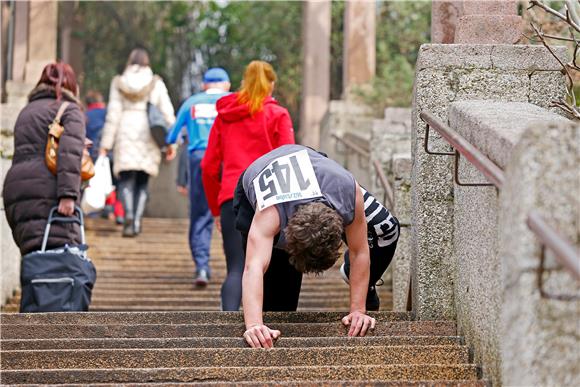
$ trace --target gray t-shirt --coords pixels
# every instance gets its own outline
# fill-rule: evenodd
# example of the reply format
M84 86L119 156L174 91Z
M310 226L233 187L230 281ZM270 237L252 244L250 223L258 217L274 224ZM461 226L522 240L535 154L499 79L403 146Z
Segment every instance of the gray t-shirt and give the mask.
M274 204L280 216L280 234L275 246L283 249L286 245L284 230L290 217L294 214L298 206L315 201L320 201L337 211L342 218L345 226L351 224L354 218L356 191L356 183L353 175L334 161L305 146L297 145L284 145L270 152L253 162L247 169L243 177L243 187L249 202L255 210L258 206L256 187L259 191L258 196L271 200L288 200L288 197L300 197L302 193L309 192L313 197L294 199ZM299 162L301 154L296 157L290 156L298 152L307 153L307 158L314 172L314 176L308 173L310 167L303 162ZM292 193L301 188L305 189L300 193ZM317 184L320 190L311 190ZM290 180L294 182L295 187L291 187Z

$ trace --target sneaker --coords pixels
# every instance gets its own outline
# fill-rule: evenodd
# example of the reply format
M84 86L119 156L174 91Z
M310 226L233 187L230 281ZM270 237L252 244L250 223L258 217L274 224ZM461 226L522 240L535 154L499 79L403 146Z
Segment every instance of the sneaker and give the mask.
M204 287L208 285L209 281L209 276L207 270L201 269L196 274L196 276L194 282L196 287Z
M366 310L369 311L379 311L380 303L380 301L375 286L371 286L373 287L370 287L367 294L366 303Z
M340 271L341 276L343 280L346 284L350 284L349 283L348 273L346 272L345 263L343 263L340 267L339 271Z

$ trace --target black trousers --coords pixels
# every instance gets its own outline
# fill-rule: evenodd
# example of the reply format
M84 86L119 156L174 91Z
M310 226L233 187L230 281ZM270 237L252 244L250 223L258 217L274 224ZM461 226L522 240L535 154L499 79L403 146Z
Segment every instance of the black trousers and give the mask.
M289 262L289 256L287 252L281 249L273 248L270 264L264 276L264 290L263 311L293 311L297 309L302 279L302 273L295 269ZM247 240L250 228L255 211L249 202L244 192L242 183L243 173L235 190L233 204L236 217L236 228L241 231L244 249L246 251ZM369 287L374 285L382 277L393 257L397 242L381 248L374 247L370 252L370 258L371 262L370 269ZM345 265L348 274L349 263L348 250L345 254Z

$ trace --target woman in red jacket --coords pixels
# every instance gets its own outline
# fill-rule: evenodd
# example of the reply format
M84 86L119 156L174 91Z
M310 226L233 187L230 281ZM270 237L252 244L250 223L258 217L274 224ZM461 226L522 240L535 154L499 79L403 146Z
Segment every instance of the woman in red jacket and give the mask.
M221 229L228 273L221 290L222 309L226 311L238 311L241 301L241 283L245 259L241 236L235 225L233 206L234 191L239 178L245 169L255 160L273 149L285 144L294 144L294 133L289 113L271 97L277 77L271 65L262 61L253 61L246 67L240 91L221 98L217 103L218 114L210 133L207 149L201 164L203 184L209 207Z

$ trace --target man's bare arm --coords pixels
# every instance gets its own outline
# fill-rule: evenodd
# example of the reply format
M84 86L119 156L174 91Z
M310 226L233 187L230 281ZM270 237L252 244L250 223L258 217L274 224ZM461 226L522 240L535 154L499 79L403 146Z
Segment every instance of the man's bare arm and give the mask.
M263 324L262 314L263 302L263 278L270 262L274 236L279 232L280 219L278 213L273 206L260 211L256 212L249 231L244 272L242 282L242 294L244 317L246 328L244 336L249 345L255 348L272 348L274 339L281 335L279 331L272 330Z
M366 298L369 284L370 268L370 255L367 237L367 225L364 210L364 199L358 183L357 185L355 204L355 214L353 222L345 228L347 243L349 249L350 267L349 279L350 285L350 314L343 319L344 325L350 325L349 336L364 336L369 328L373 329L375 324L375 319L366 315Z

